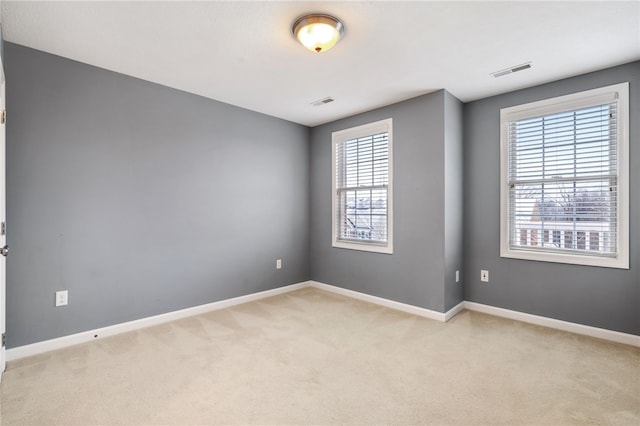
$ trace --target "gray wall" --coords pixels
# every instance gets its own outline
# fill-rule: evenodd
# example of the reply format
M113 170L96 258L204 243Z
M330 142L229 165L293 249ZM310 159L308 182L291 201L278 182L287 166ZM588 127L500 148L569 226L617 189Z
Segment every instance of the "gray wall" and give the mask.
M465 105L464 178L465 211L464 222L465 254L465 296L467 300L524 312L629 333L640 334L640 198L638 188L640 179L640 61L625 65L474 102ZM630 270L624 270L499 258L499 217L500 165L499 112L501 108L618 83L630 81L630 176L631 180L630 203ZM491 281L487 285L480 282L480 269L489 269Z
M445 114L444 155L444 206L445 210L444 227L445 271L444 279L445 299L445 311L449 310L464 300L464 292L462 271L463 261L463 156L463 104L456 98L446 91L444 100ZM460 273L460 283L455 282L455 273L457 269Z
M7 132L8 241L12 251L8 259L7 306L8 347L13 347L311 279L443 312L465 299L500 307L640 335L639 215L640 125L640 62L463 105L444 90L311 129L9 43L4 51L9 117ZM624 81L631 81L631 270L619 270L499 258L499 108ZM331 248L331 132L390 117L394 118L394 255L388 255ZM69 307L53 308L54 291L69 289ZM490 284L479 283L479 269L490 269ZM283 259L284 269L275 271L275 258ZM455 269L459 269L464 285L455 283Z
M9 119L7 131L8 242L12 249L8 259L7 312L8 348L308 280L309 275L308 128L6 42L5 49ZM54 308L54 291L69 289L69 306ZM284 268L276 272L275 259L282 258Z
M437 92L324 125L312 128L311 136L311 279L318 281L442 312L445 308L445 100L455 115L449 124L452 128L459 119L460 106L455 99L442 90ZM390 255L335 248L331 248L331 132L384 119L393 118L394 253ZM452 161L457 154L454 145L460 145L460 130L450 138ZM461 247L457 241L451 248L452 266L461 254ZM461 290L451 292L451 301L461 299ZM451 205L461 202L454 197Z

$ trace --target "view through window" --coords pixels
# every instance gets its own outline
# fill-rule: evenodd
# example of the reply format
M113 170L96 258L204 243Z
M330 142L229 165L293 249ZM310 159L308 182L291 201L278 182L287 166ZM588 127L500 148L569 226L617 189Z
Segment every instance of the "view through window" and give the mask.
M503 195L508 201L506 207L507 249L543 253L609 258L617 259L620 254L619 238L626 238L621 231L621 193L620 189L621 167L621 120L618 91L607 96L599 97L585 96L583 102L559 103L556 108L545 108L541 110L523 108L524 115L503 122L505 129L503 144L506 178Z
M334 177L334 246L384 252L390 251L390 211L391 189L390 185L391 153L391 120L382 121L333 134Z

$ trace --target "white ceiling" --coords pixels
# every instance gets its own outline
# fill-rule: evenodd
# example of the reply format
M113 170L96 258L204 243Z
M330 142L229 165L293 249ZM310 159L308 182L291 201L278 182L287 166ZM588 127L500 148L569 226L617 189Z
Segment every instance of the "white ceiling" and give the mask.
M225 1L184 1L40 2L4 0L2 4L2 29L5 40L295 122L313 126L444 88L465 102L640 59L640 0L620 2L603 1L540 2L508 1L435 2L431 1L398 2L390 1L342 2ZM325 12L339 17L345 24L346 34L333 50L319 54L308 51L292 38L289 27L298 15L313 11ZM497 78L489 73L531 61L532 69ZM312 102L328 96L335 102L313 107Z

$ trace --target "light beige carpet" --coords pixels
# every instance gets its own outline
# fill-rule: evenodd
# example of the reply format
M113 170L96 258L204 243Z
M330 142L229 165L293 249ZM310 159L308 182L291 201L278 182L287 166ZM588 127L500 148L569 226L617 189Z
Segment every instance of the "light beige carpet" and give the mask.
M1 425L63 425L304 424L631 424L640 425L640 349L466 311L445 324L314 289L306 289L9 363L1 385Z

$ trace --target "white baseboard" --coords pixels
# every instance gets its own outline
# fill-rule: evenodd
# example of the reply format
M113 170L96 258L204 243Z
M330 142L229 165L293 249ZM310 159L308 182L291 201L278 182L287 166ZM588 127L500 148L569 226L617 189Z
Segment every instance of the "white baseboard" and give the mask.
M17 347L6 350L6 361L11 361L30 356L87 342L98 339L148 327L229 307L309 287L309 282L303 282L256 293L184 309L154 316L87 331Z
M463 301L458 304L449 310L445 312L445 316L444 321L447 322L452 318L465 309L465 302Z
M473 302L465 301L464 304L465 309L471 310L496 316L515 320L546 327L601 339L633 346L640 347L640 336L575 323L539 316Z
M481 304L474 302L463 301L448 311L443 313L350 290L335 286L314 281L306 281L269 290L189 308L92 330L13 348L6 350L6 361L11 361L30 356L87 342L98 339L160 324L229 307L277 295L308 287L312 287L423 317L443 322L448 321L464 309L529 323L633 346L640 347L640 336L603 329L510 310Z
M427 318L443 322L447 321L458 313L463 310L464 306L462 302L447 312L443 313L416 306L394 301L387 299L358 292L331 285L313 281L308 281L311 287L331 292L382 306Z

